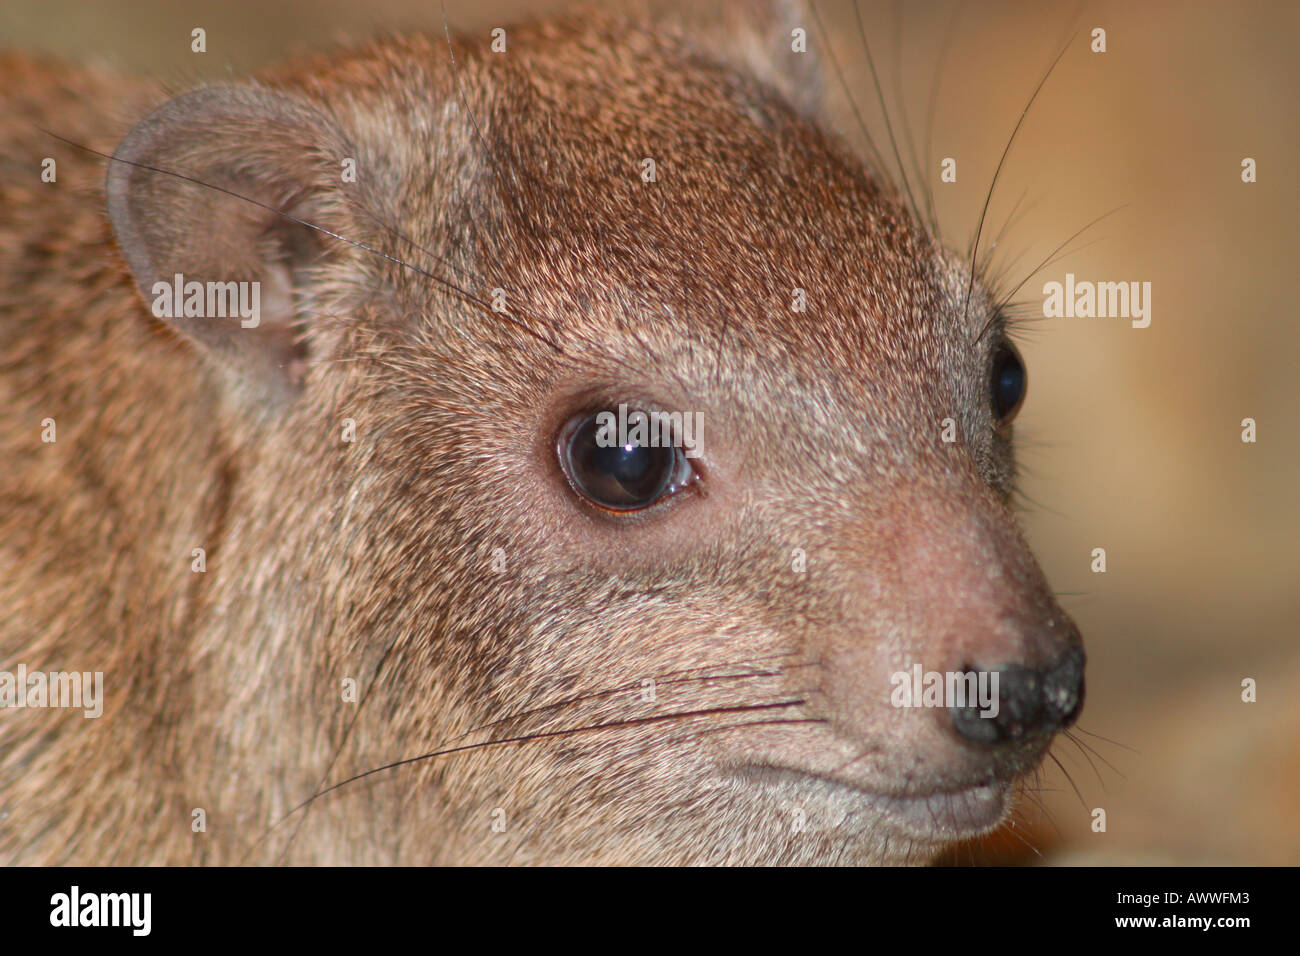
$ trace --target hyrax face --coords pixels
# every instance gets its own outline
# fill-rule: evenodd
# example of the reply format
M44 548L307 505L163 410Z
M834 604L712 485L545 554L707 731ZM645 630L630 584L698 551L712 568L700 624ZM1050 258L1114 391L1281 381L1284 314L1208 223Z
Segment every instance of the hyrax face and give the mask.
M261 282L260 324L172 320L224 369L247 463L233 496L239 512L202 622L216 701L229 664L297 675L252 711L229 704L220 722L241 727L230 768L278 792L243 838L326 785L384 766L321 797L277 829L267 851L306 861L924 861L945 843L998 826L1016 780L1076 716L1083 693L1080 637L1047 586L1007 507L1013 473L1009 426L1023 392L1023 370L987 294L853 157L763 85L671 39L603 23L512 34L510 59L460 47L454 72L445 45L396 42L241 91L215 90L174 101L126 140L110 173L110 213L140 287L174 275ZM964 673L993 700L928 699L929 674ZM171 170L240 195L241 199L127 163ZM358 678L363 700L338 703L339 680ZM351 241L287 222L276 209Z

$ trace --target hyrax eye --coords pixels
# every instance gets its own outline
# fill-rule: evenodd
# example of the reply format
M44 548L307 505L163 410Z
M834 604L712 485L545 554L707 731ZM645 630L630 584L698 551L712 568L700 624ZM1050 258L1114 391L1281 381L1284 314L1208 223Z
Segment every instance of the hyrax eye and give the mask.
M1027 374L1019 353L1010 342L1003 341L996 348L993 359L991 381L991 398L993 414L999 426L1009 425L1023 404L1027 388Z
M575 416L560 433L557 450L562 470L574 491L590 503L607 511L625 513L644 510L680 491L692 481L694 472L682 449L671 441L654 441L665 436L653 429L642 428L639 434L620 434L619 416L612 412L598 412ZM652 413L634 411L622 420L647 421Z

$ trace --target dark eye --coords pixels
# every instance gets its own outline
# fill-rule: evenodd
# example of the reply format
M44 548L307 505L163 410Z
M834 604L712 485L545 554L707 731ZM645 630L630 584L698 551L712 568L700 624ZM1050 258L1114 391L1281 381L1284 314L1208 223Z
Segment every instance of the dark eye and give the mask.
M1009 424L1018 411L1024 399L1027 388L1027 374L1019 354L1013 345L1004 341L996 349L992 365L991 398L993 411L999 427Z
M577 417L570 421L560 435L558 449L562 469L575 491L597 507L614 512L630 512L645 509L674 494L693 481L694 471L682 448L671 445L646 441L617 444L617 430L609 427L609 420L596 413Z

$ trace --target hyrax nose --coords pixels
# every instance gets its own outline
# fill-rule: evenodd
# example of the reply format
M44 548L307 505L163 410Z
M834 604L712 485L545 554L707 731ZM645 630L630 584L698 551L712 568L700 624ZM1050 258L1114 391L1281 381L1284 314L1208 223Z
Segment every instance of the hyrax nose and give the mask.
M1070 726L1077 717L1084 701L1084 651L1078 647L1071 647L1047 668L1012 666L997 669L997 710L975 706L952 707L950 711L953 727L958 735L971 742L984 745L995 745L1028 737L1046 736Z

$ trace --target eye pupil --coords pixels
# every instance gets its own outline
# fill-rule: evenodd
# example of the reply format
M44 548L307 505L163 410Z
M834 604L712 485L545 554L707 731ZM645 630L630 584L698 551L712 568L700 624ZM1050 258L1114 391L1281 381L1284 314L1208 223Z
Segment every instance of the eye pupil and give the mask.
M1008 343L1002 343L994 356L992 383L991 381L993 413L1000 424L1006 424L1012 419L1022 403L1027 389L1027 374L1019 355L1015 348Z
M634 444L602 446L597 440L599 425L594 414L572 429L562 451L566 458L566 470L578 492L597 505L610 510L629 511L645 508L657 502L669 488L675 471L676 451L670 447L651 447Z

